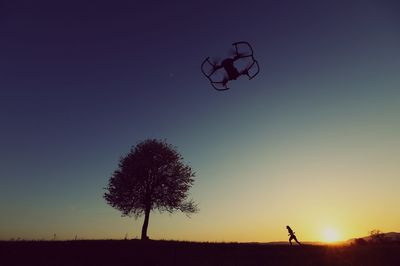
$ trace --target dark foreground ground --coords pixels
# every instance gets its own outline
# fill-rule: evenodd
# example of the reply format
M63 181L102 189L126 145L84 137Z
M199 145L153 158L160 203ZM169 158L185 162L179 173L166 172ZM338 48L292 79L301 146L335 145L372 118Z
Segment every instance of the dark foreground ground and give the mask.
M334 265L342 266L351 265L400 265L400 245L374 246L352 246L342 247L305 245L299 246L230 243L194 243L188 242L154 241L143 242L138 240L93 241L18 241L12 242L0 241L0 265L4 266L13 265L111 265L238 265Z

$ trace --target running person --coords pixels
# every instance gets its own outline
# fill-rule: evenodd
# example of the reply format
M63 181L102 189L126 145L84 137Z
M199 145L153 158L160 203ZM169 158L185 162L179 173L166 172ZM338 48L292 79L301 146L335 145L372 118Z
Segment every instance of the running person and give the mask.
M287 229L289 234L287 235L290 236L289 240L291 246L292 244L292 242L290 241L295 240L300 246L301 244L297 239L295 235L295 231L294 233L293 230L288 226L286 226Z

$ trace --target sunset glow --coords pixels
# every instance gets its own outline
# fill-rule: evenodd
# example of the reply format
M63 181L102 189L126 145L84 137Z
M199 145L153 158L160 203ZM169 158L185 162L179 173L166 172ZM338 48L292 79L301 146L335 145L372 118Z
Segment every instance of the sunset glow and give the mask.
M339 232L334 229L330 227L328 227L324 229L323 233L324 241L329 243L336 242L340 240L339 237Z

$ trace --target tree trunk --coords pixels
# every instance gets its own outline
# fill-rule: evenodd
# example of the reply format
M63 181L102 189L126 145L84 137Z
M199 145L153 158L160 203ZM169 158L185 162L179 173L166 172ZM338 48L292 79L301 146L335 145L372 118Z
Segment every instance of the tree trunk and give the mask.
M150 207L146 207L145 211L145 215L144 222L142 227L142 231L141 238L142 240L146 240L148 239L147 234L147 230L149 221L150 211Z

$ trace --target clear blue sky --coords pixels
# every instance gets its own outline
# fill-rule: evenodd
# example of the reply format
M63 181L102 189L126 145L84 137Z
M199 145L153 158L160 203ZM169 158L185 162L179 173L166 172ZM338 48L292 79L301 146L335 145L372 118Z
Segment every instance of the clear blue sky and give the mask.
M178 149L198 174L190 196L199 203L200 213L188 219L183 215L153 214L150 218L149 236L156 238L221 241L268 241L286 239L285 225L290 224L308 240L319 240L318 226L336 226L343 238L361 235L376 227L382 230L399 231L400 217L394 203L400 200L393 188L399 187L400 131L400 5L397 1L67 1L5 1L0 2L0 238L51 238L55 232L60 238L69 239L76 235L87 238L118 238L139 236L142 220L123 218L103 201L104 188L119 159L138 141L148 138L165 138ZM250 41L261 68L260 74L251 81L241 79L231 84L232 90L223 92L214 91L200 71L200 63L207 56L224 56L232 41Z

